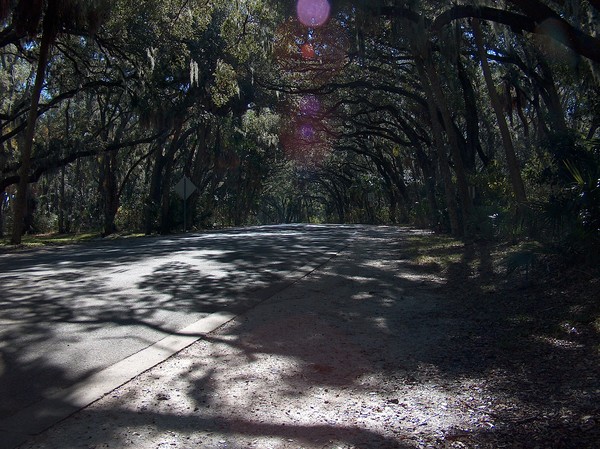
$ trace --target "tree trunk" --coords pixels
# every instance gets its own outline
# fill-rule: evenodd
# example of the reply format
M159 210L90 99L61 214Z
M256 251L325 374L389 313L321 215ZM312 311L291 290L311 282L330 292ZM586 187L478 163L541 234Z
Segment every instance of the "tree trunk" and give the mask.
M66 204L65 189L65 166L61 166L60 182L58 208L58 230L59 234L63 234L66 232L65 217Z
M390 205L389 206L389 215L388 220L389 220L391 224L395 224L398 222L397 215L397 198L395 193L391 187L388 192Z
M65 234L67 229L66 222L66 218L65 214L67 205L66 203L65 180L65 172L66 170L65 165L61 165L60 172L60 177L58 199L58 230L59 234ZM66 139L70 139L70 111L71 101L68 99L65 110L65 126L64 135ZM61 148L59 156L63 157Z
M424 181L427 201L429 205L429 213L428 217L431 226L439 227L440 224L439 209L436 198L436 194L435 190L436 186L436 176L434 163L430 160L425 152L421 147L419 142L415 142L415 145L417 162L422 173Z
M477 104L475 91L464 65L461 59L461 55L457 53L456 58L457 74L461 85L465 107L466 137L465 152L463 152L463 160L467 170L470 174L475 172L475 164L476 154L479 154L481 160L486 167L489 162L489 158L484 154L480 144L479 133L479 114Z
M436 102L439 107L446 132L449 140L450 148L454 164L454 168L462 212L462 233L467 236L471 233L471 221L473 206L471 195L460 147L459 141L446 99L442 89L437 71L429 54L425 61L425 66L431 85L431 89Z
M6 193L7 192L3 191L0 195L0 238L4 238L4 213L3 215L4 210L4 206L6 199Z
M118 154L116 150L110 151L106 151L110 144L111 136L111 128L106 119L105 113L106 107L102 105L100 99L98 99L101 111L100 115L104 131L103 136L105 151L101 154L100 169L100 187L102 200L103 214L103 235L106 236L112 234L117 230L115 224L115 219L119 206L119 190L117 178L118 158ZM112 136L112 144L116 145L121 142L128 121L125 117L121 117L121 123Z
M434 145L437 151L439 166L443 182L451 229L451 234L459 236L463 234L463 230L460 224L458 213L458 207L456 202L454 186L450 169L448 157L444 143L442 128L438 118L437 109L434 99L432 89L427 78L423 61L418 55L415 59L415 63L421 79L427 102L430 118L432 128Z
M203 190L202 175L203 170L207 170L208 161L207 154L209 145L208 141L211 135L211 127L210 123L203 126L201 131L198 136L198 140L194 148L193 158L191 158L190 169L190 178L194 184L198 187L199 192L191 197L188 205L190 213L188 215L188 224L190 224L190 228L200 225L197 220L198 212L198 205Z
M484 49L483 41L478 19L472 20L474 35L485 81L489 94L490 100L496 116L502 139L507 161L510 178L514 193L519 209L526 203L527 199L518 161L516 155L509 129L504 116L502 106L493 81L486 53Z
M102 189L103 202L104 224L103 236L108 236L116 231L115 219L119 204L116 174L117 156L115 151L105 152L102 157L103 172Z
M401 127L409 139L413 147L414 147L417 163L422 173L425 185L427 201L429 205L429 219L431 226L435 226L438 227L440 223L439 216L439 208L437 203L435 190L436 184L436 176L435 163L422 148L421 140L412 128L406 124Z
M556 88L556 84L550 67L542 55L538 55L538 63L542 72L541 83L541 93L548 110L550 126L553 131L560 134L566 133L568 128L565 120L565 116L559 94Z
M20 244L22 239L24 224L24 220L27 210L28 187L31 164L32 151L36 125L38 108L41 93L43 86L51 45L55 37L54 18L46 16L43 25L43 29L35 81L33 89L30 107L27 120L27 124L24 138L21 143L21 153L19 173L19 180L17 188L17 195L15 203L13 226L11 241L12 244Z
M144 217L144 224L145 234L148 235L152 234L155 230L155 222L160 203L161 195L162 173L165 162L165 158L163 155L163 147L165 142L162 138L157 144L155 152L154 162L150 178L149 193L146 201Z
M163 235L169 234L171 227L170 200L171 196L171 183L173 172L175 155L180 146L189 134L189 130L182 138L181 133L183 125L183 121L179 121L174 132L171 143L165 156L164 171L162 178L160 210L160 233Z

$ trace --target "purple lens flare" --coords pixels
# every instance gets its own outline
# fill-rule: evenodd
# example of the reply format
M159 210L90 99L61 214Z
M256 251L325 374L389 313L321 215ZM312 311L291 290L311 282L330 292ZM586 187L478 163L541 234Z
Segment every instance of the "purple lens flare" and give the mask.
M311 27L317 27L323 25L328 20L331 8L328 0L298 0L297 5L297 15L300 22L306 26Z

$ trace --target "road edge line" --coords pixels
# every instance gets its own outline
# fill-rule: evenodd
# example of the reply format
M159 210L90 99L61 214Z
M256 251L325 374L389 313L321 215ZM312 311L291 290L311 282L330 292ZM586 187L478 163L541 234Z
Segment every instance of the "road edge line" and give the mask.
M7 446L0 444L1 449L10 449L23 444L31 437L41 433L102 398L134 378L163 362L172 356L199 340L205 335L234 319L237 315L227 312L215 312L166 337L73 385L50 394L41 400L0 421L0 441L9 442Z

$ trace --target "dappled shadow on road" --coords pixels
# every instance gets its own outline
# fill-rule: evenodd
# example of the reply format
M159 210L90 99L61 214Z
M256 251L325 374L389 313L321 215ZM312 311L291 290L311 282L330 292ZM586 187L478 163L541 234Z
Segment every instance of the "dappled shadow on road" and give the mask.
M1 419L57 390L85 379L92 374L215 311L238 313L265 299L272 292L288 284L290 274L300 272L305 264L317 265L331 257L329 253L343 246L353 231L351 227L291 226L264 227L164 238L144 238L121 241L104 241L74 246L36 250L0 255L0 395L3 399L0 408ZM119 348L111 353L104 349L117 344Z
M440 273L434 265L417 263L406 254L406 237L415 231L381 227L362 228L349 251L280 294L241 315L236 321L182 352L176 359L146 373L47 435L48 447L75 448L83 442L91 446L112 442L117 446L148 447L230 447L323 448L346 447L375 448L450 447L588 447L598 433L598 379L588 367L597 367L597 334L588 329L559 335L564 323L557 321L574 302L544 304L540 298L519 298L492 287L500 280L488 278L492 268L487 247L445 248L454 261L446 273ZM155 273L144 276L139 285L145 296L157 291L166 296L161 307L172 307L171 301L182 301L188 309L211 307L210 298L192 293L208 286L220 295L244 292L236 287L235 272L220 271L218 276L194 276L193 268L182 262L169 267L158 265ZM247 262L229 254L214 254L214 264L226 264L233 259L243 267ZM270 284L274 278L256 276L248 262L248 278ZM554 310L541 321L536 316L550 306Z

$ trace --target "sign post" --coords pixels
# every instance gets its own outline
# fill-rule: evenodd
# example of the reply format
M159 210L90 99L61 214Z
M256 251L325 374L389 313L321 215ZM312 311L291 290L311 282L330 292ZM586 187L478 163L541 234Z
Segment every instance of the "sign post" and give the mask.
M184 175L182 179L175 185L174 189L177 194L183 199L183 230L186 234L187 215L186 211L187 207L187 200L197 189L197 188L188 177Z

